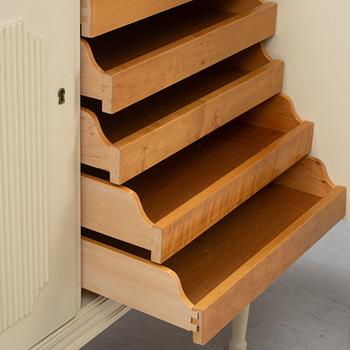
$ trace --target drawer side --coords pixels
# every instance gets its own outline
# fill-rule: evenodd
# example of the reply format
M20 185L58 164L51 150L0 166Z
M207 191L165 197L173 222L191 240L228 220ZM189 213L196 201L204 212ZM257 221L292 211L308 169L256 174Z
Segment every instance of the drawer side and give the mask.
M90 239L83 237L82 242L82 287L93 292L114 300L182 328L191 331L197 331L197 326L191 321L198 318L197 312L192 311L193 306L183 292L180 281L175 273L169 269L152 263L132 255Z

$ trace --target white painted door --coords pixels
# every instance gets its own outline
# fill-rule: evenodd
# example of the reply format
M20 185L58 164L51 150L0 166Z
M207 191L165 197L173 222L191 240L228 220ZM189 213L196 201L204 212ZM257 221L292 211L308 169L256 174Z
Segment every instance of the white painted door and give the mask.
M73 317L80 306L79 245L79 86L79 0L50 1L46 0L0 0L0 349L20 350L29 348ZM59 103L58 90L65 88L65 102Z

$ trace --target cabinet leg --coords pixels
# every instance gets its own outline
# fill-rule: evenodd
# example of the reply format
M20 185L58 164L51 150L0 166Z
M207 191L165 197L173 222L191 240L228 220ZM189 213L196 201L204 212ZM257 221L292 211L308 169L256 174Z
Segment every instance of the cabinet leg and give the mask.
M240 314L236 317L236 319L232 321L232 333L231 337L229 350L247 350L247 343L246 338L248 323L248 321L250 305L249 305L244 309L242 310Z

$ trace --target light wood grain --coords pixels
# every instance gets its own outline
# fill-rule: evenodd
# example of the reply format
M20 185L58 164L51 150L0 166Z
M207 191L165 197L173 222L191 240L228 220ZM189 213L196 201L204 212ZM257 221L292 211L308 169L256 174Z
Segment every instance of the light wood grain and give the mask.
M207 229L226 215L268 183L311 151L313 127L312 123L304 122L299 126L268 146L239 166L231 172L172 212L157 222L157 226L162 230L163 249L162 251L164 260L171 256L173 252L181 249ZM177 234L181 231L181 235Z
M312 157L307 157L301 161L296 164L291 170L277 178L276 182L284 186L288 187L292 187L301 191L309 193L321 197L326 195L334 185L327 173L325 165L317 159Z
M116 29L169 9L180 5L190 1L191 0L124 0L120 1L112 0L81 0L81 13L82 35L86 37L94 37Z
M86 175L82 175L82 209L81 225L95 231L103 233L112 237L117 237L122 240L147 249L159 254L160 249L161 235L160 229L154 226L154 224L149 220L144 212L138 197L130 190L126 188L122 188L118 191L107 183L101 180L97 181L93 178Z
M195 306L195 310L200 313L199 333L194 333L194 343L205 344L236 316L244 307L252 302L265 290L291 265L311 247L340 220L345 216L345 189L341 187L336 187L280 234L257 254L250 259ZM278 215L279 208L275 207L274 215Z
M187 329L190 323L198 327L192 328L195 343L205 344L242 310L258 296L338 221L345 215L345 189L341 187L334 187L326 176L322 179L329 184L328 190L319 196L299 190L299 184L312 184L314 177L318 177L320 162L311 158L302 160L301 164L309 164L304 178L302 169L307 169L297 164L287 171L288 187L280 184L279 179L267 186L228 215L199 238L168 260L161 266L148 261L138 256L137 248L123 246L121 241L109 241L110 246L102 245L91 239L83 239L83 285L87 288L148 313L147 307L157 317L157 313L163 313L161 319ZM175 315L164 314L168 304L175 307ZM315 176L310 176L311 169L315 169ZM168 279L162 274L169 273ZM189 314L189 309L193 309L194 313Z
M281 93L277 98L275 98L273 104L267 102L260 105L255 109L247 112L246 117L249 121L253 125L265 127L280 131L281 132L287 132L291 129L297 126L302 121L296 112L293 104L289 97Z
M237 55L173 86L164 91L110 117L100 111L100 104L90 100L83 100L82 118L82 145L81 154L83 163L110 172L110 182L120 184L125 182L245 112L278 93L282 89L283 69L283 63L279 61L270 61L263 53L260 44L244 51ZM278 114L278 120L284 120ZM292 117L295 126L297 121Z
M268 3L254 7L240 15L223 11L203 8L189 4L177 8L129 28L113 32L88 41L82 39L82 95L102 100L102 108L104 112L114 113L204 69L273 35L275 31L276 8L274 4ZM119 50L112 50L116 45ZM181 26L176 25L180 21ZM103 78L101 79L101 69Z
M156 268L145 260L140 259L115 248L98 243L87 238L83 238L82 243L82 287L91 291L122 303L180 327L190 331L196 331L196 326L191 323L192 318L197 318L197 313L192 311L193 305L187 298L182 290L181 284L176 274L168 268L159 266Z
M307 122L296 122L287 99L278 95L267 101L264 105L269 111L273 105L285 107L284 113L279 114L281 119L285 118L290 127L288 133L269 128L272 124L261 106L256 107L257 114L262 114L263 118L258 127L254 124L258 118L253 111L232 121L225 126L127 182L122 186L116 186L101 180L97 177L89 177L90 186L83 188L83 197L82 226L127 242L133 240L150 241L149 231L158 230L149 247L152 253L152 260L159 263L164 261L181 249L251 196L307 154L311 148L313 125ZM296 125L293 127L290 119L294 120ZM91 175L99 176L92 170Z
M301 160L311 149L313 124L300 120L290 100L284 95L273 96L282 90L283 62L270 60L259 45L247 48L273 35L275 31L276 5L256 0L222 0L214 1L167 0L163 1L127 0L121 2L110 0L82 0L82 22L83 36L94 37L115 29L119 29L92 39L82 40L82 95L102 101L83 100L82 120L82 163L107 171L109 175L92 168L84 167L82 178L82 223L83 227L82 282L84 288L124 304L192 332L195 343L206 344L333 226L345 215L345 189L331 183L322 162L310 156Z
M218 0L214 1L210 0L197 0L199 6L203 6L211 8L218 9L229 12L235 13L239 13L247 11L264 3L263 1L259 0Z
M99 66L96 62L90 47L86 41L81 41L81 92L80 92L82 96L91 96L97 99L101 100L105 98L106 86L108 86L111 80Z
M108 170L112 173L119 168L119 156L118 149L114 149L111 143L102 131L96 115L91 111L82 107L81 112L80 124L81 136L81 162L84 164L90 165L101 169Z

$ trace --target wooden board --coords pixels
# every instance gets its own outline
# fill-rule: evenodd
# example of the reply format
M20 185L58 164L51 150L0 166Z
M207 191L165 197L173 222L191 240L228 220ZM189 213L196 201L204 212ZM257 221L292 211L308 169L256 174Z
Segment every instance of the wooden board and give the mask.
M116 184L122 184L185 147L247 111L281 91L283 76L283 63L279 61L271 61L265 54L260 45L256 45L238 54L203 71L111 116L102 112L100 102L90 99L83 99L81 117L81 137L82 141L81 156L83 163L110 172L110 182Z
M276 181L263 189L162 265L152 263L137 255L137 249L125 246L121 241L109 240L109 245L97 242L90 238L101 238L89 232L90 239L83 238L83 287L111 298L126 304L188 330L192 327L195 343L205 344L239 313L242 309L259 295L337 222L345 215L345 188L335 187L329 182L320 162L312 158L305 158ZM299 182L318 181L320 172L324 174L322 181L328 182L328 191L321 190L320 196L299 189ZM303 169L308 169L303 178ZM313 184L309 183L310 187L314 188Z
M183 4L191 0L106 0L81 0L81 13L82 35L86 37L94 37L127 25L153 15L164 11Z
M255 125L258 116L253 111L236 119L202 139L127 182L122 186L116 186L106 181L107 177L101 177L95 169L84 169L90 176L83 175L82 200L82 226L87 228L128 242L150 250L152 255L152 261L163 262L189 243L243 202L307 154L311 148L313 125L308 122L300 122L293 113L289 101L282 96L277 95L256 108L257 113L262 114L266 127L262 122ZM269 127L269 122L264 111L273 108L273 104L284 110L280 115L290 127L288 131L283 132Z
M171 10L96 38L82 41L82 95L102 100L102 110L107 113L114 113L204 69L273 35L275 31L276 5L269 3L259 5L239 13L235 13L209 8L200 7L195 4L189 3Z

